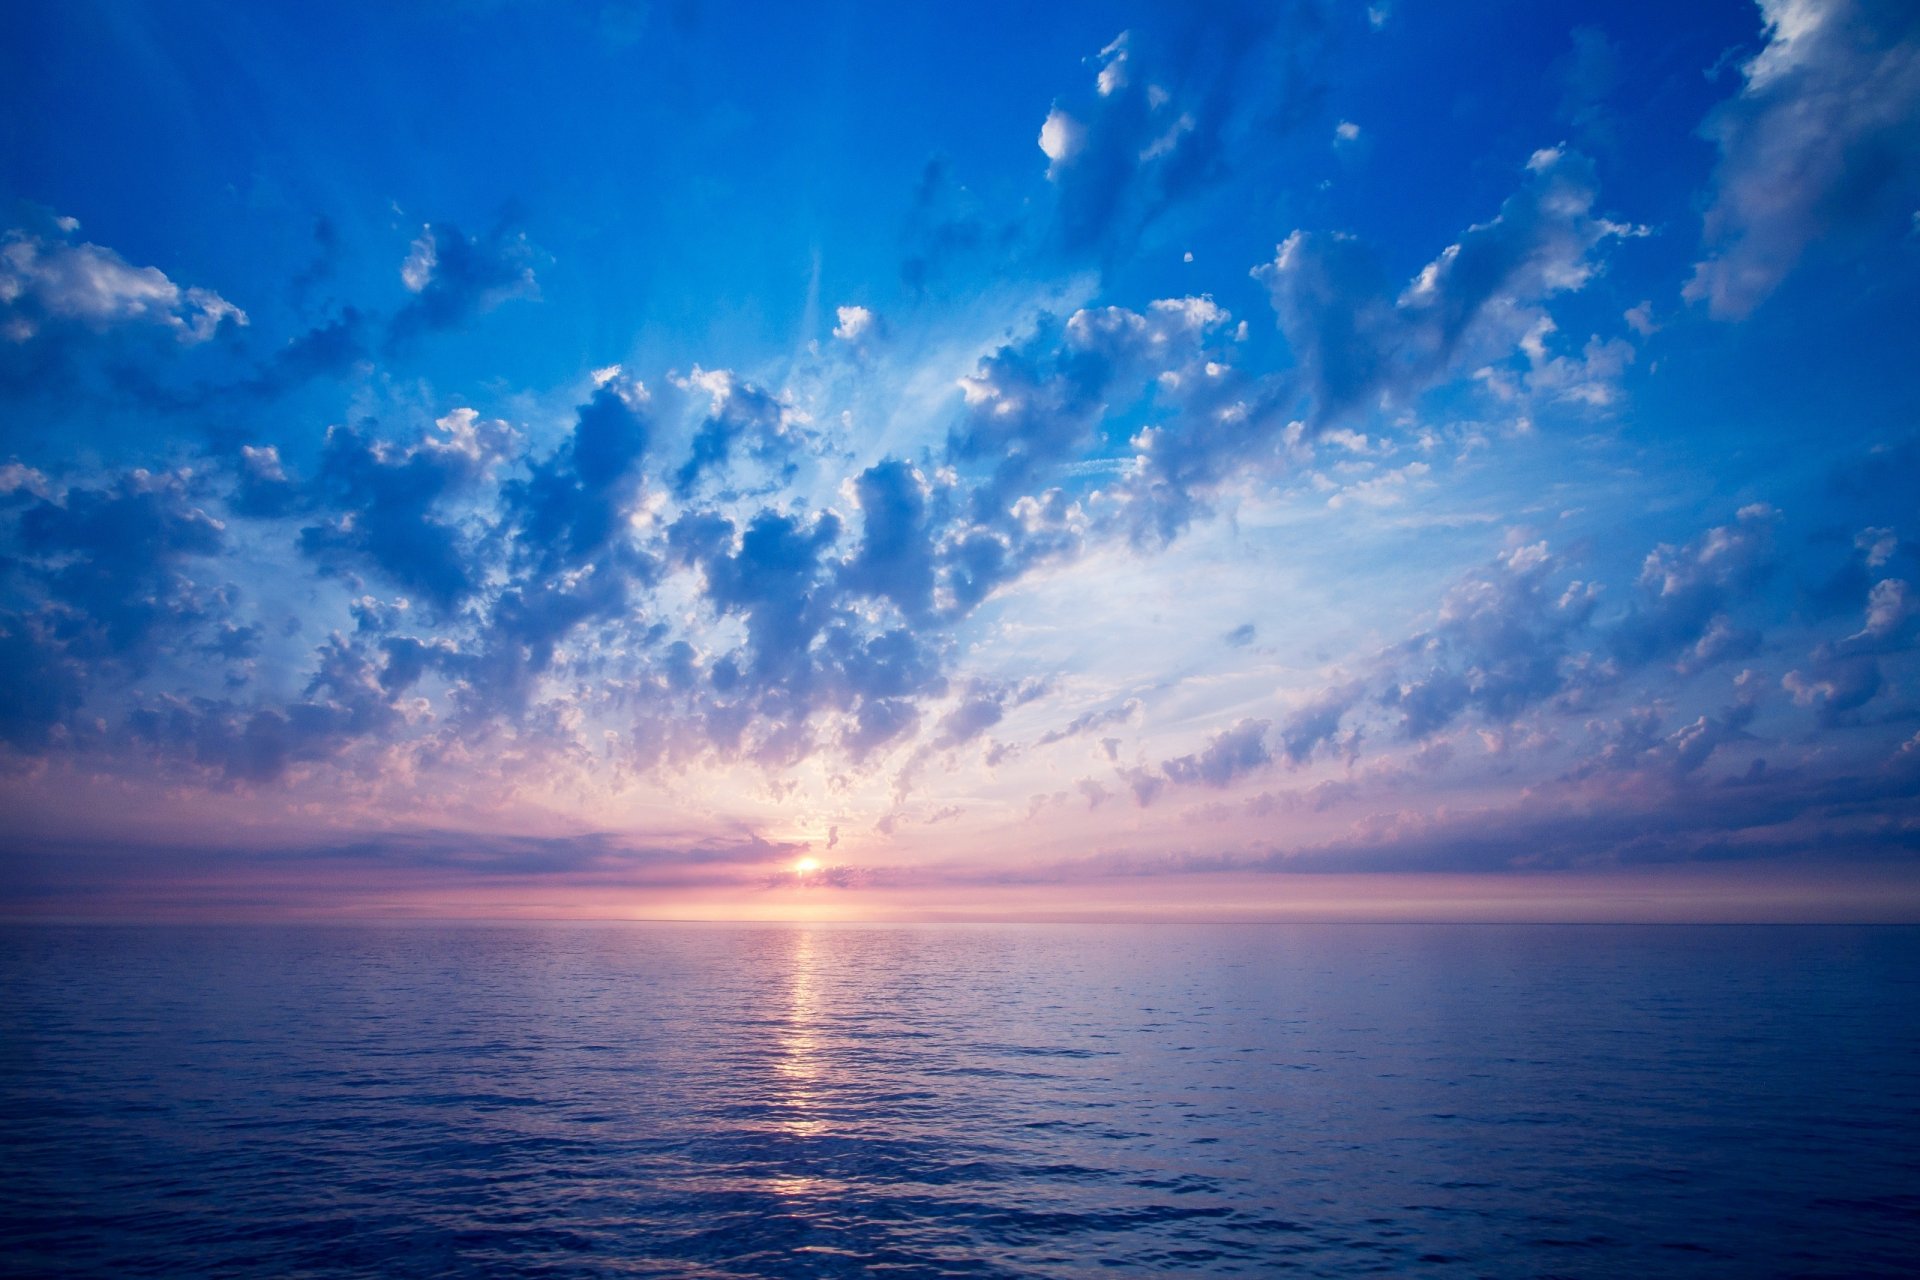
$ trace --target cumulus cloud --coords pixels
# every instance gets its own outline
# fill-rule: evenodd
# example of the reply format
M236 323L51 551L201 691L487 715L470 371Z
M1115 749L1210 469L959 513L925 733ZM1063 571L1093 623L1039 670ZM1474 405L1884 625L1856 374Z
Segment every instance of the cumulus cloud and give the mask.
M1613 650L1624 661L1635 664L1658 660L1677 660L1689 668L1750 654L1758 643L1756 635L1733 628L1724 612L1775 568L1773 532L1780 513L1761 503L1741 508L1734 523L1713 528L1684 546L1658 545L1644 560L1632 608L1610 636Z
M1769 297L1811 243L1828 235L1904 234L1920 190L1920 14L1906 0L1758 0L1768 41L1743 70L1741 91L1711 114L1702 130L1721 150L1703 230L1706 252L1683 291L1688 301L1704 302L1715 319L1740 319Z
M323 519L301 530L301 549L320 565L362 562L446 612L457 608L480 584L469 536L447 508L450 499L473 484L510 440L503 424L478 424L472 414L457 411L438 420L434 431L407 446L377 439L354 427L337 425L329 429L308 500ZM255 468L263 461L257 454L247 462Z
M786 409L774 395L726 370L704 370L697 367L685 382L687 387L708 393L711 407L693 437L690 456L674 476L675 494L684 499L703 481L726 475L730 465L744 452L783 479L791 477L787 456L797 444Z
M1581 669L1573 660L1580 633L1592 615L1598 594L1585 582L1566 579L1564 563L1541 542L1514 548L1483 570L1469 575L1447 591L1434 626L1403 643L1396 655L1398 671L1390 680L1382 702L1399 713L1402 735L1420 741L1444 729L1469 710L1497 724L1511 721L1527 708L1559 694Z
M25 614L0 614L0 742L21 753L45 749L56 735L64 731L69 717L79 710L86 696L89 669L54 630L55 618Z
M1554 366L1543 340L1554 329L1542 305L1556 295L1581 290L1600 270L1599 248L1638 229L1596 214L1597 189L1591 162L1559 147L1537 151L1527 164L1527 184L1490 221L1473 226L1401 288L1392 287L1373 252L1352 236L1296 231L1278 246L1274 260L1252 272L1269 290L1280 325L1299 363L1312 406L1311 425L1331 424L1350 412L1415 395L1437 377L1464 362L1498 362L1524 353L1540 386L1592 385L1597 375L1624 362L1625 353L1604 344L1589 348L1577 373L1572 366Z
M137 469L102 487L70 487L60 499L40 499L18 514L19 545L41 571L40 581L69 651L86 657L136 659L158 629L197 617L202 606L185 571L190 560L215 555L224 545L225 525L201 505L198 480L191 472L152 473Z
M77 224L59 219L60 236L44 237L16 227L0 236L0 339L17 344L33 341L49 325L70 324L97 331L124 325L149 325L171 330L180 342L191 345L209 340L226 324L243 326L249 323L246 313L214 291L196 286L182 288L156 267L135 267L110 248L69 239Z
M890 600L910 622L924 620L933 610L936 566L936 536L925 479L905 461L887 458L862 472L853 482L854 496L861 515L861 536L854 553L841 569L840 580L849 590Z
M847 305L836 308L837 324L833 331L834 337L850 344L857 344L877 334L878 318L869 308L857 305Z
M975 491L975 515L984 522L1004 522L1017 495L1031 492L1048 467L1080 454L1106 414L1130 407L1149 395L1191 387L1207 376L1205 351L1231 317L1208 296L1156 299L1141 311L1115 306L1078 309L1063 324L1049 319L1024 341L1006 344L987 357L960 384L965 404L961 422L948 434L948 456L959 465L992 461L992 476Z

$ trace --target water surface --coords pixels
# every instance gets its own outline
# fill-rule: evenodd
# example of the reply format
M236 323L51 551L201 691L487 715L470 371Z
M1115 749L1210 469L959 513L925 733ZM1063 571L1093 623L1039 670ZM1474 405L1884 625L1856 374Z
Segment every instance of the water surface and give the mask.
M115 1276L997 1276L1365 1274L1618 1276L1912 1274L1920 1257L1920 929L1402 926L730 926L661 924L557 927L11 928L0 943L0 1271Z

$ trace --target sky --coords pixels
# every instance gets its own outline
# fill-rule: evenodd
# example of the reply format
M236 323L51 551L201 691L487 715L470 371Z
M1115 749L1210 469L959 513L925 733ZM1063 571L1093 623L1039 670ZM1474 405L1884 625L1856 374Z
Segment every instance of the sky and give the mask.
M9 8L0 73L0 916L29 917L1920 919L1920 10L1904 0L964 5L482 2L293 6L26 0Z

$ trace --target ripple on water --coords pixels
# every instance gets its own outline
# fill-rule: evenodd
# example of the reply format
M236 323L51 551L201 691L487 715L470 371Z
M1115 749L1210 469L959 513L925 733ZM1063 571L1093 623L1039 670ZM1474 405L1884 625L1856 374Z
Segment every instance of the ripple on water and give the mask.
M1920 931L1891 929L1741 929L611 926L590 928L13 929L0 937L0 1255L20 1274L765 1277L1367 1274L1412 1269L1434 1274L1909 1274L1920 1251L1920 1000Z

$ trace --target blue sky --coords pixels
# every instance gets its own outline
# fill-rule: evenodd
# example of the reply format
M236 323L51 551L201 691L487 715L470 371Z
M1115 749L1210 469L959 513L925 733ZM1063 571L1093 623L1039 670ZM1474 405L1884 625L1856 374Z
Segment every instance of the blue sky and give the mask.
M504 2L289 10L220 5L24 4L1 58L0 423L0 900L12 914L222 912L843 915L1125 912L1902 916L1920 903L1915 476L1920 457L1920 18L1903 3L1056 6L522 4Z

